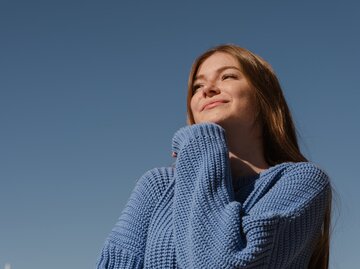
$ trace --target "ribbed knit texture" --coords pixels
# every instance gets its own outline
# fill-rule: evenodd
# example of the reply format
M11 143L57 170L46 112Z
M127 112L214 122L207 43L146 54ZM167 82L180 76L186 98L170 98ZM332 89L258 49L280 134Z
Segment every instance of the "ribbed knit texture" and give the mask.
M329 196L330 185L327 175L312 163L283 163L267 169L254 178L238 178L239 185L233 187L224 130L216 124L207 123L184 127L174 135L172 146L177 155L175 167L153 169L140 178L118 222L106 241L97 265L98 269L139 268L271 268L277 269L286 268L307 268L316 239L320 234L322 222Z

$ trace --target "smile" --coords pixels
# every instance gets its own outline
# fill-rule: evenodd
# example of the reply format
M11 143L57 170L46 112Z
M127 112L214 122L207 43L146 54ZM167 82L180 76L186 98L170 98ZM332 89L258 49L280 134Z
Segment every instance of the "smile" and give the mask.
M228 103L227 102L223 100L219 100L219 101L210 102L210 103L204 105L202 109L203 110L208 110L218 106L222 104Z

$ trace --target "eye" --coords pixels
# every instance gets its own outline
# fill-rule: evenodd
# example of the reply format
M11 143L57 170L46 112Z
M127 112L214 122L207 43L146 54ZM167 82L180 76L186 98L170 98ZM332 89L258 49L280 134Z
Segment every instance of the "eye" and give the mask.
M236 79L239 77L235 74L229 73L228 74L224 74L221 78L222 80L231 79Z
M192 90L193 94L194 94L204 85L200 84L194 84L192 88Z

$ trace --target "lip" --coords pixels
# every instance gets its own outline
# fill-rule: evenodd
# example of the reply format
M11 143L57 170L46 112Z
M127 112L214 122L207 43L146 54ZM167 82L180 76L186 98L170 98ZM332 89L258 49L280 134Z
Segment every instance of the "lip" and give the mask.
M228 102L229 101L221 100L214 100L212 101L211 101L207 103L206 103L202 106L201 111L213 108L217 106Z

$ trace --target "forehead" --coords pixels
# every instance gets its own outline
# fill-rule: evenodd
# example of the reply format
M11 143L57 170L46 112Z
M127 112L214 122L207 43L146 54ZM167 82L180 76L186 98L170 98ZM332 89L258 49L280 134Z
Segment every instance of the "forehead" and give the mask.
M196 75L200 75L216 71L221 68L225 66L234 66L240 69L240 65L237 59L231 55L227 53L223 52L216 52L207 58L199 67Z

